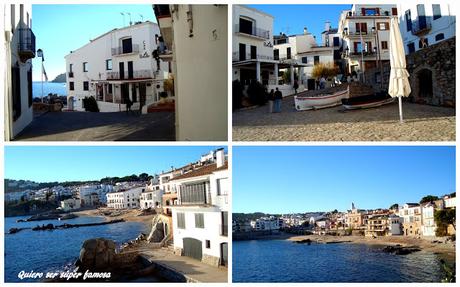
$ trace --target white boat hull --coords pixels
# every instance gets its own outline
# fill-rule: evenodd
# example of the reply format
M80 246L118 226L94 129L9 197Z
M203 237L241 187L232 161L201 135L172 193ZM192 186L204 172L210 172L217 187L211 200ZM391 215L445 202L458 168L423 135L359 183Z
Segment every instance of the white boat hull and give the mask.
M327 108L330 107L337 106L342 104L341 100L348 97L348 90L344 90L346 91L341 91L334 94L321 95L316 97L308 96L295 96L294 98L295 102L295 106L298 111Z

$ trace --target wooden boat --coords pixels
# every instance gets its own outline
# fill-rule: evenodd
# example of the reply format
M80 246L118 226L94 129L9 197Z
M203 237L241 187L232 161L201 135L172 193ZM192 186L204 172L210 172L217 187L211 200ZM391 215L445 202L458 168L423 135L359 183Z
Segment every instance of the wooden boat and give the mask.
M342 104L344 108L348 110L359 109L373 108L391 103L396 99L385 93L378 93L374 94L355 97L344 99L342 99Z
M341 104L342 99L348 98L349 94L348 88L347 90L343 90L332 94L321 94L314 96L305 96L299 95L294 97L295 102L295 106L298 111L301 111L314 109L318 109L336 106Z

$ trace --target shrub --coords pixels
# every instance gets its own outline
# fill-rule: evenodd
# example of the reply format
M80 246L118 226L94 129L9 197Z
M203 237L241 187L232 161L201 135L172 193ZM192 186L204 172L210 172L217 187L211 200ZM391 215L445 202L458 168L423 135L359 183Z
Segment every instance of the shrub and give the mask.
M327 78L331 78L335 76L339 73L339 68L333 63L328 63L326 64L321 63L314 65L312 72L312 77L317 79L323 77Z
M93 96L89 96L91 97L85 97L83 100L83 106L85 110L85 111L94 112L99 112L99 108L98 107L97 102Z
M232 93L233 111L242 107L243 91L243 86L239 80L234 80L232 83Z
M267 97L266 93L265 88L260 82L254 81L249 86L247 91L251 104L256 105L264 105L267 101Z

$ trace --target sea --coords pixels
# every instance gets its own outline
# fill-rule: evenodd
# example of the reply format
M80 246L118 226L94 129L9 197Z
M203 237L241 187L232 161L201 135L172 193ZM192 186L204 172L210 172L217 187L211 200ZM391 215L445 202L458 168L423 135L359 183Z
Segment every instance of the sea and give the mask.
M74 262L78 259L80 250L84 241L91 238L101 237L115 241L118 247L125 242L136 238L141 232L146 234L148 226L140 222L124 222L105 225L65 229L49 231L33 231L29 229L13 234L7 234L10 228L33 227L39 225L51 223L55 225L60 225L65 223L76 224L99 222L104 222L104 217L80 217L73 219L61 221L57 220L53 220L26 222L16 222L17 220L29 218L27 216L22 216L18 217L5 217L5 247L4 251L5 273L5 282L37 282L40 280L20 280L18 277L19 272L23 271L28 272L32 271L45 273L55 271L63 271L67 268L72 267Z
M66 83L61 83L43 82L43 97L45 97L50 93L56 94L62 96L67 96L67 90L65 84ZM32 85L32 93L34 98L41 98L42 96L42 87L41 82L33 82Z
M253 240L249 241L233 241L233 282L336 282L359 282L363 283L376 282L441 282L443 273L439 257L435 254L421 251L406 255L395 255L382 252L381 247L363 244L349 244L345 243L335 244L300 244L285 240Z

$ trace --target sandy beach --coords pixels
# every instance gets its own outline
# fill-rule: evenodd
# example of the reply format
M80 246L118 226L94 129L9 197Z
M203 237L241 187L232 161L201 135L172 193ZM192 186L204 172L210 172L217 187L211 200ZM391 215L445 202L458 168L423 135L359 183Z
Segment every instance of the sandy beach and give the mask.
M283 99L281 113L268 113L268 105L233 112L233 140L238 141L455 141L455 109L403 102L404 124L399 124L398 102L376 108L343 112L341 106L317 110L304 111L300 112L294 109L294 96L289 96Z
M455 260L455 243L450 242L446 243L433 243L433 241L443 241L443 239L429 238L420 238L400 236L396 236L376 237L376 238L360 236L339 236L317 235L310 235L298 236L294 235L286 239L290 241L297 241L309 239L313 242L325 243L332 242L339 242L353 244L362 244L381 245L383 246L400 244L402 246L416 246L425 251L439 254L446 258Z
M124 219L125 221L142 222L146 224L150 224L152 219L154 215L151 214L147 215L143 215L142 212L136 209L126 210L117 211L106 208L100 208L98 209L94 209L78 211L73 213L79 216L101 216L108 220L113 220ZM107 212L112 212L113 216L106 215Z

